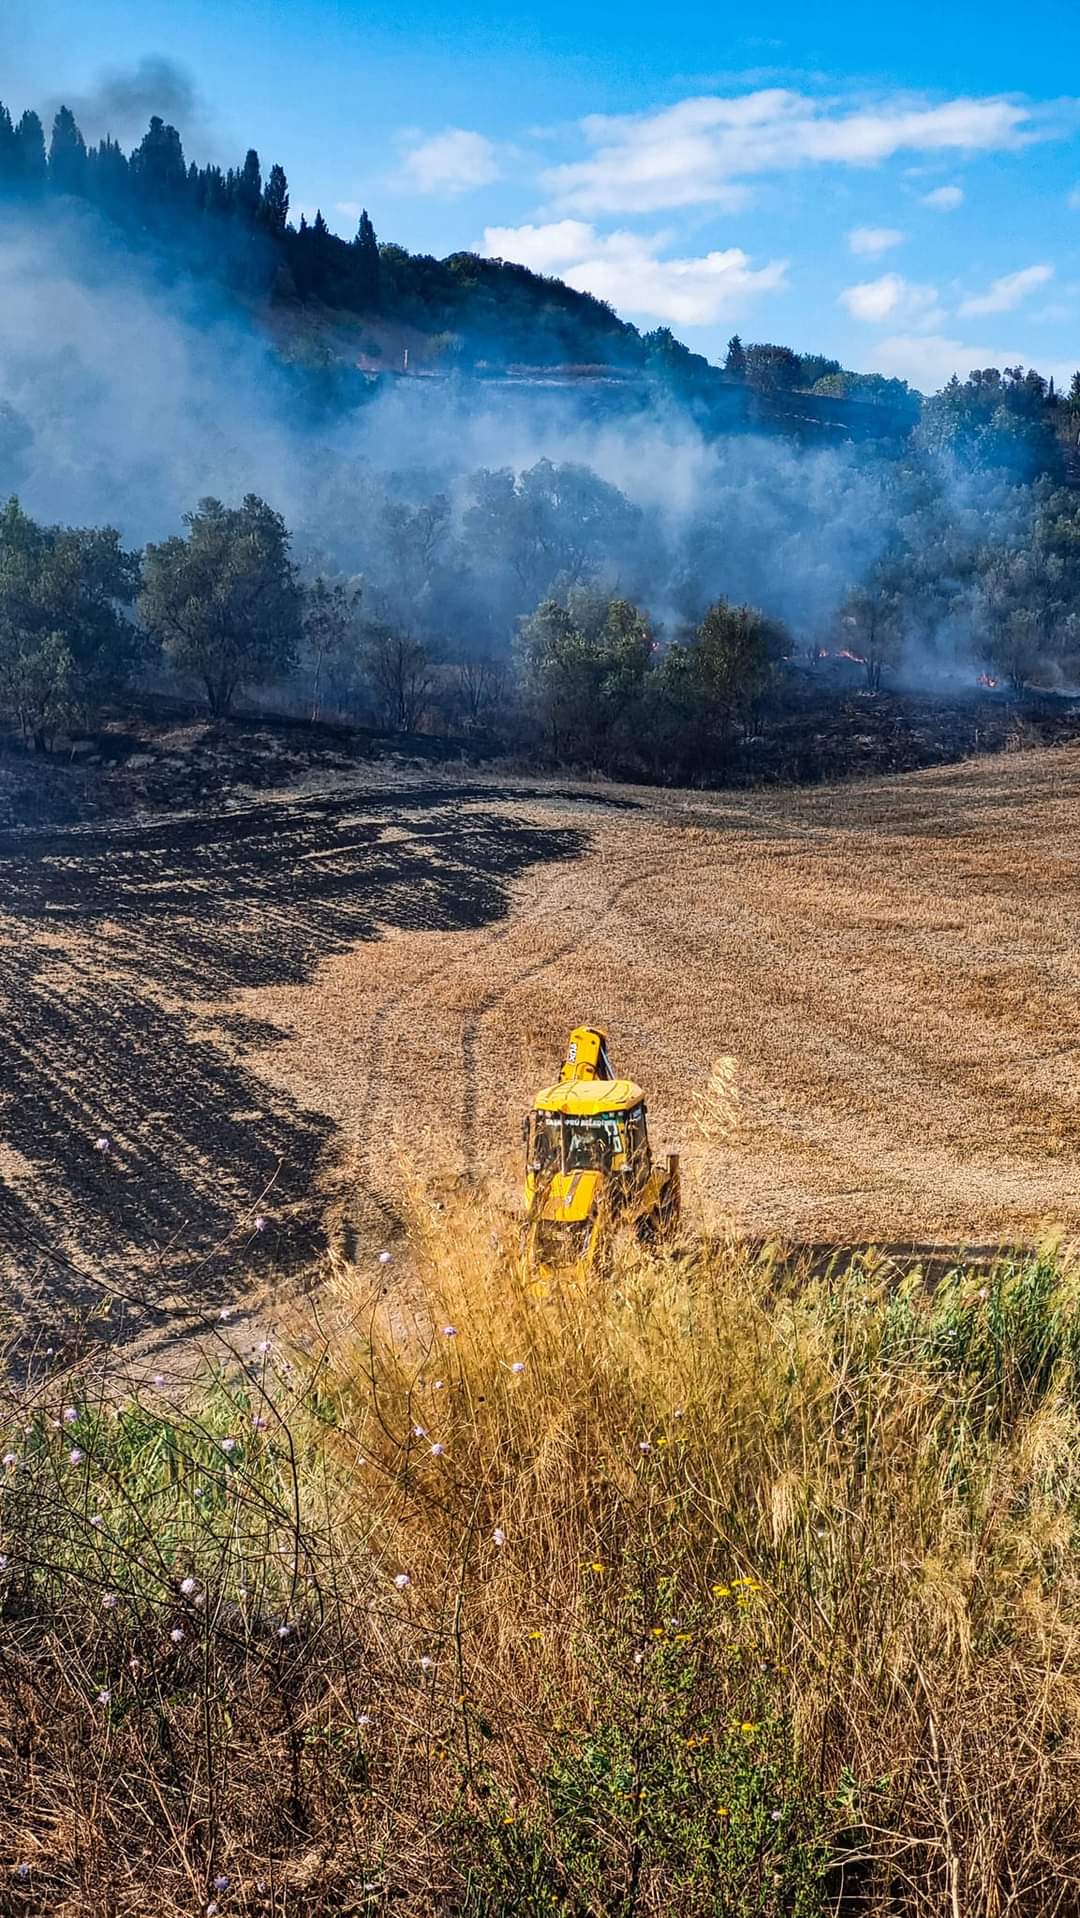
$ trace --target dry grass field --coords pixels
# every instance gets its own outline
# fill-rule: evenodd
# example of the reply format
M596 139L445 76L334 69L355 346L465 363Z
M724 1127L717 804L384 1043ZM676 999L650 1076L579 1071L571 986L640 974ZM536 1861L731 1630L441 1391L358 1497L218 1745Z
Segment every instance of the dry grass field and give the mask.
M749 1235L815 1242L998 1242L1080 1223L1080 748L1062 747L841 788L712 796L385 766L177 814L0 835L0 1249L11 1301L63 1300L89 1278L119 1283L141 1267L161 1304L207 1279L312 1257L327 1222L382 1239L394 1229L403 1181L413 1174L487 1173L513 1190L522 1108L555 1069L570 1024L606 1022L617 1066L645 1084L656 1146L683 1152L693 1204ZM734 1058L738 1108L733 1128L710 1088L715 1062Z

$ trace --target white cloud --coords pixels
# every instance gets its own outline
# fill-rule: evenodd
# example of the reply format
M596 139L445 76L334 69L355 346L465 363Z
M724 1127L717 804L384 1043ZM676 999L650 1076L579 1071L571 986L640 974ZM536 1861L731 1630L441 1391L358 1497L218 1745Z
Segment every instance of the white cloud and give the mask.
M543 273L558 273L569 285L610 302L619 310L683 326L707 325L742 312L754 297L780 289L786 284L787 261L775 260L756 268L744 250L735 247L690 258L661 258L667 235L644 236L624 231L601 236L589 223L569 219L544 225L485 229L483 252L488 256L511 260Z
M849 231L847 238L850 251L855 255L866 256L877 256L901 244L905 236L899 229L884 227L858 226Z
M1075 116L1070 103L1052 111L1001 97L959 97L938 106L908 95L891 95L873 104L854 105L838 99L816 99L785 88L769 88L738 96L701 96L652 114L628 116L589 116L580 125L592 157L548 169L543 180L557 207L571 213L645 212L706 202L731 207L746 203L746 180L759 174L788 172L801 165L830 163L868 168L904 151L925 154L1013 149L1054 134Z
M955 372L962 379L977 368L1030 364L1028 356L1014 346L974 345L940 334L897 334L875 342L873 349L873 370L904 378L920 390L927 393L939 390ZM1068 385L1072 369L1067 362L1048 362L1040 358L1038 368L1045 378L1052 375L1059 386Z
M416 192L453 197L492 183L500 177L500 164L495 146L485 135L460 128L448 128L408 148L402 161L401 176L405 186Z
M958 307L960 315L974 315L1012 311L1035 289L1045 284L1053 277L1054 268L1047 264L1038 264L996 279L984 294L967 298Z
M948 212L955 210L964 202L965 196L963 189L956 185L944 185L934 189L921 197L921 204L938 211Z
M839 301L855 319L868 324L882 324L888 320L906 325L931 327L940 323L937 290L932 286L915 284L894 273L888 273L875 280L854 285L844 290L839 296Z

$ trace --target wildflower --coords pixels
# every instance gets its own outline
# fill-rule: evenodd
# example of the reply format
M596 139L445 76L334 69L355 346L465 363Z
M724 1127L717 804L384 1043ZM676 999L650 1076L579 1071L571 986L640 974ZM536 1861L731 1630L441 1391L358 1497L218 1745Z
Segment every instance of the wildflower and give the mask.
M5 1553L0 1553L0 1573L5 1572L9 1566L9 1556Z
M101 1602L104 1609L110 1610L115 1608L119 1602L119 1597L117 1593L113 1592L109 1592L104 1595Z
M442 1335L449 1338L457 1336L457 1328L451 1325L446 1325L442 1327Z
M639 1451L643 1454L651 1453L652 1447L650 1442L645 1440L639 1442Z
M433 1457L440 1457L444 1455L446 1449L443 1444L436 1442L431 1447L431 1453Z
M444 1389L445 1381L441 1379L438 1379L433 1382L433 1388L431 1389L438 1391Z
M19 1878L24 1879L28 1877L30 1872L30 1866L28 1862L22 1861L16 1866L16 1873Z
M216 1914L218 1914L220 1909L218 1902L212 1899L206 1906L206 1918L216 1918Z
M108 1706L111 1700L111 1691L107 1688L103 1688L97 1695L97 1702L103 1706Z
M429 1655L423 1655L420 1660L420 1667L422 1671L427 1672L433 1669L434 1661Z
M171 1642L175 1645L179 1645L183 1640L185 1636L183 1628L177 1626L171 1629L169 1635Z
M226 1437L220 1441L220 1449L227 1454L231 1453L236 1449L237 1441L234 1437Z
M108 1153L110 1149L110 1141L107 1136L101 1135L96 1138L95 1143L95 1150L101 1153Z
M273 1343L268 1339L264 1339L258 1343L257 1349L260 1354L266 1354L270 1352Z
M255 1414L252 1418L252 1428L259 1431L267 1429L267 1419Z
M3 1455L2 1462L5 1468L11 1469L17 1466L18 1462L18 1456L14 1452L8 1451Z
M512 1363L510 1367L511 1374L519 1375L525 1371L525 1363L519 1360Z
M286 1638L290 1635L292 1629L289 1623L283 1622L276 1627L276 1636L282 1640Z
M539 1630L534 1630L529 1633L530 1640L535 1641L541 1640L543 1637L543 1633Z
M730 1586L718 1584L711 1587L712 1594L719 1597L732 1595Z
M770 1815L772 1822L779 1822L782 1816L781 1811L777 1809L772 1811Z
M752 1734L758 1730L758 1724L747 1721L743 1721L740 1725L739 1729L744 1734Z
M80 1448L74 1446L68 1455L69 1461L72 1466L78 1466L83 1460L85 1455Z
M163 1388L166 1382L165 1375L159 1373L154 1374L151 1382L154 1387L158 1389Z
M101 1514L93 1514L90 1519L91 1526L95 1528L102 1528L104 1524L104 1520Z
M223 1892L228 1889L230 1881L228 1876L224 1873L220 1873L213 1879L213 1888L219 1892Z
M373 1722L372 1716L365 1713L360 1715L357 1721L358 1727L362 1729L369 1728Z
M601 1575L606 1571L606 1567L604 1563L600 1561L596 1561L591 1563L589 1568L594 1574Z
M253 1223L254 1230L258 1233L265 1231L268 1222L266 1217L260 1214L255 1216Z
M493 1534L493 1542L497 1547L501 1547L505 1542L505 1533L502 1527L495 1527Z
M63 1421L70 1424L76 1422L78 1418L78 1412L76 1408L69 1406L63 1412Z
M422 1439L426 1437L427 1433L426 1429L419 1425L413 1427L413 1436L417 1439Z
M727 1817L730 1815L729 1810L726 1806L718 1805L716 1808L716 1814L721 1817Z
M399 1591L403 1591L409 1587L411 1583L411 1579L409 1574L403 1572L396 1575L393 1582Z
M392 1261L392 1255L389 1250L383 1249L378 1255L378 1262L382 1265L386 1265Z
M180 1591L186 1597L192 1597L196 1592L198 1588L198 1582L194 1577L189 1575L184 1578L180 1583Z

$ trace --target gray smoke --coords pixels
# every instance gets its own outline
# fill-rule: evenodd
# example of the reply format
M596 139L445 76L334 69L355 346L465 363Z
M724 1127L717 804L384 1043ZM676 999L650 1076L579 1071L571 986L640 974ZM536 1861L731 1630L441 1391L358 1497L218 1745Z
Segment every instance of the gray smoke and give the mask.
M463 634L475 619L506 635L505 589L489 582L467 548L471 476L480 468L525 470L544 458L586 467L623 493L640 513L634 528L621 521L600 569L671 627L718 596L755 602L788 622L799 640L819 634L851 582L872 565L888 537L888 469L845 448L801 450L782 440L735 436L707 440L681 409L658 406L638 414L586 410L576 393L549 390L513 392L425 379L387 381L379 396L349 413L312 417L253 318L205 291L157 279L107 242L93 216L66 215L45 230L10 217L0 229L0 399L16 417L0 412L0 494L18 490L29 512L49 522L115 523L133 546L178 531L182 514L208 493L232 502L255 490L284 514L301 555L315 554L352 575L380 567L381 510L389 498L417 504L441 492L450 502L456 556L439 590L450 624Z
M47 130L60 104L69 107L89 144L110 137L127 147L139 142L154 114L181 128L187 149L203 147L209 132L207 113L192 76L180 65L164 55L147 55L130 67L104 68L93 90L76 94L69 91L46 101L41 109Z

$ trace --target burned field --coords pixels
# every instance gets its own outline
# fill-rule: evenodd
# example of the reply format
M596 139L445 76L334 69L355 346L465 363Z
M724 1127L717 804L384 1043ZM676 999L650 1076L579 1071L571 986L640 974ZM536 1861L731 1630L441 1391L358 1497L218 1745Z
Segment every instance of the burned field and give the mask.
M111 1290L167 1314L171 1302L238 1296L252 1279L305 1264L335 1226L365 1245L393 1234L404 1184L469 1173L515 1184L519 1113L554 1068L569 1025L585 1018L609 1025L616 1064L645 1083L656 1147L680 1150L699 1214L757 1237L846 1243L1010 1240L1080 1223L1080 752L1071 745L836 789L712 797L383 767L333 775L326 790L287 791L113 823L12 831L0 837L0 1250L8 1311L23 1320ZM717 1062L731 1057L738 1095L733 1114Z
M333 1128L325 1115L272 1086L246 1063L255 1049L260 1059L283 1035L241 1009L243 994L310 981L322 960L390 929L477 929L506 914L509 882L532 862L571 858L584 844L575 830L517 825L500 810L475 805L463 834L453 792L416 787L389 800L354 795L281 799L99 829L15 833L0 840L0 1249L8 1307L18 1315L106 1292L127 1300L139 1294L165 1307L177 1297L220 1299L223 1273L237 1285L261 1265L282 1269L310 1256L317 1244L322 1178L334 1155Z

